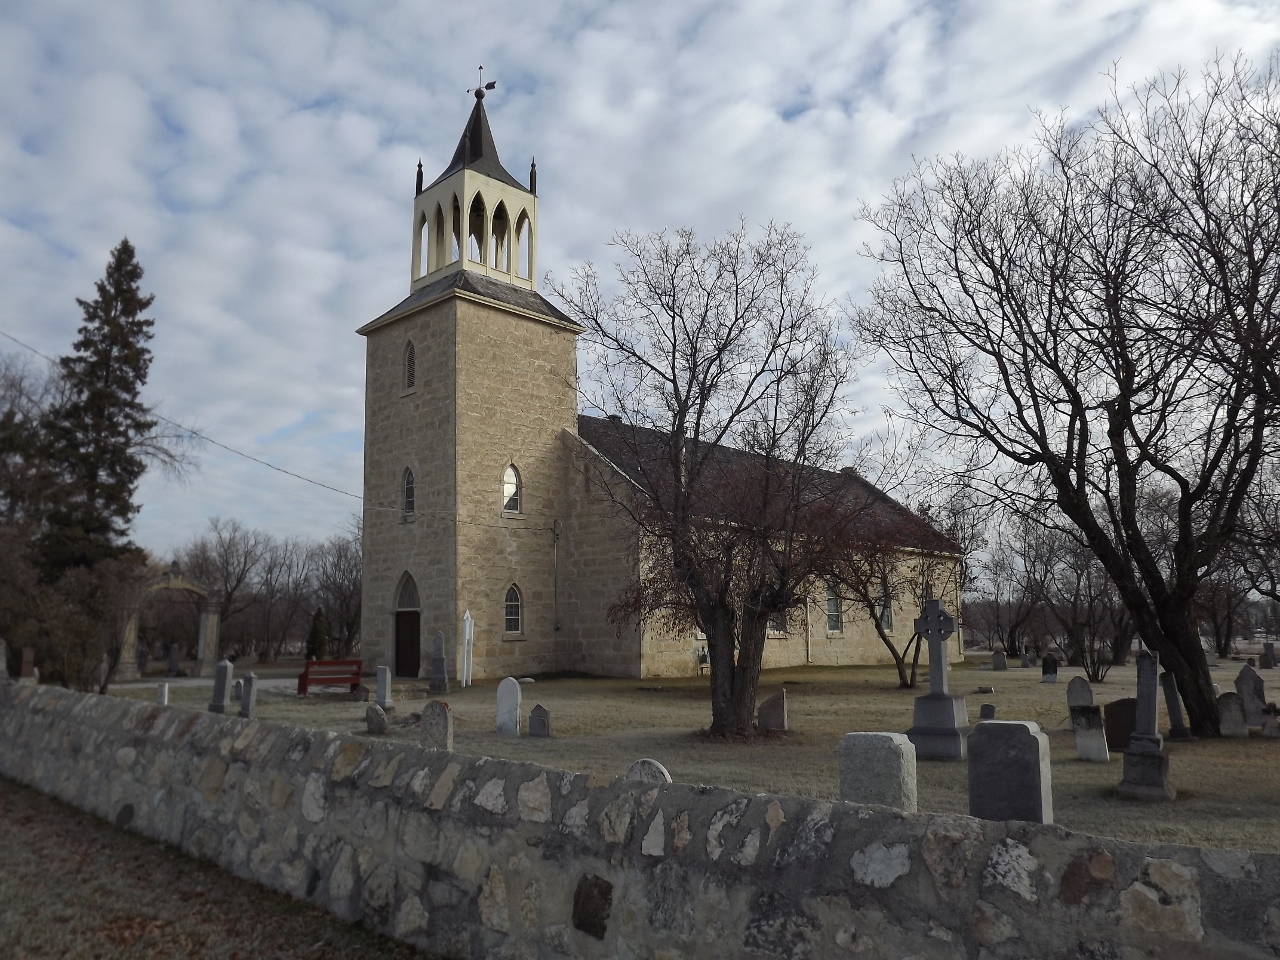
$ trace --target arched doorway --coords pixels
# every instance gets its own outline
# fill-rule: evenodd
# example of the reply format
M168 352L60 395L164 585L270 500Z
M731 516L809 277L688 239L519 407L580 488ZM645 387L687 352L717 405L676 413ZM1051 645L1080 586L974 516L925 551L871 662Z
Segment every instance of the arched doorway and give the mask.
M394 674L399 677L418 678L421 666L421 643L420 603L415 580L406 572L398 592L395 616L394 637Z

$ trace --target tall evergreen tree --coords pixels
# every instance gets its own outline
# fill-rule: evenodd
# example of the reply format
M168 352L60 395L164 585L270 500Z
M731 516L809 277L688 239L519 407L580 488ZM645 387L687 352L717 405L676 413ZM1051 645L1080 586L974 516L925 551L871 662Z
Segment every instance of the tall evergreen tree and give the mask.
M141 292L142 267L138 264L132 244L125 237L112 252L104 278L96 283L97 298L77 301L85 316L71 355L59 359L65 383L65 400L45 415L44 436L54 473L39 550L45 579L54 580L71 567L86 567L134 548L126 541L130 524L140 507L133 501L137 484L146 467L143 451L156 422L140 399L153 355L145 344L152 338L153 319L142 316L155 298Z

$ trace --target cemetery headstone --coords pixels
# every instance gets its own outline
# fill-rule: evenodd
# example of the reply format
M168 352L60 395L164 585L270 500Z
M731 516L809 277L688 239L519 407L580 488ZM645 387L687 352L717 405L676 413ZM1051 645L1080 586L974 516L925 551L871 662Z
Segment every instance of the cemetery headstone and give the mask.
M394 713L395 707L393 701L391 667L383 665L377 667L375 704L386 714Z
M784 688L759 703L757 714L758 727L762 730L779 731L788 731L787 693Z
M1272 739L1280 738L1280 724L1274 714L1268 714L1264 719L1261 731L1261 737Z
M388 725L386 713L377 703L369 705L366 709L366 720L368 733L372 735L384 735L387 731Z
M1220 684L1212 684L1213 689L1215 698L1221 696L1221 688Z
M1088 706L1094 704L1094 695L1088 680L1083 677L1074 677L1069 682L1067 688L1067 703L1069 709L1079 706ZM1075 722L1075 713L1071 712L1073 733L1076 729Z
M1118 795L1146 801L1174 800L1177 791L1169 782L1169 758L1158 730L1159 655L1145 649L1137 657L1138 690L1134 730L1124 754L1124 771L1122 780L1117 789Z
M222 714L227 713L230 707L233 681L233 664L228 660L224 659L216 664L215 670L213 694L207 711Z
M34 662L34 649L29 647L24 647L21 651L21 657L19 675L19 683L38 683L38 675L36 672Z
M1041 666L1042 672L1042 683L1056 683L1058 680L1058 669L1059 665L1056 657L1050 654L1045 656Z
M987 721L977 725L969 737L968 784L970 816L990 820L1015 820L1051 824L1053 820L1051 778L1048 740L1036 723L1023 721Z
M916 749L906 734L884 733L849 733L843 736L839 745L839 781L840 799L863 804L878 804L913 814L917 809Z
M1261 669L1274 669L1275 665L1275 642L1267 641L1263 643L1263 651L1261 655L1259 664Z
M180 676L180 646L176 643L170 644L168 659L168 675L172 677Z
M453 718L448 704L439 700L431 700L426 703L422 712L420 724L420 742L424 748L437 750L452 751L454 738Z
M166 683L158 683L156 693L156 703L159 705L168 705L169 697L169 685Z
M435 637L431 667L431 672L429 684L429 691L433 693L447 693L449 689L445 651L445 638L442 630L438 630Z
M1022 653L1020 656L1020 666L1023 668L1031 668L1033 665L1032 658L1026 653Z
M996 719L997 708L995 704L987 703L980 704L980 721L986 721Z
M997 649L992 655L991 662L991 666L994 671L1004 671L1008 669L1006 652Z
M243 691L243 679L236 679L233 684L232 697L234 701L238 702L242 699Z
M1110 756L1101 706L1092 703L1069 706L1072 728L1074 732L1078 759L1090 762L1109 763Z
M239 717L249 719L253 718L256 708L257 684L258 679L254 673L250 672L244 679L241 689Z
M1129 741L1135 729L1137 702L1135 698L1122 698L1106 704L1103 708L1105 736L1107 745L1111 750L1122 752L1127 749Z
M1236 691L1243 700L1247 725L1251 727L1261 726L1266 704L1264 682L1255 670L1251 662L1240 670L1235 681Z
M664 765L658 761L650 758L642 758L629 766L625 774L626 780L654 783L671 783L671 777Z
M1176 678L1168 671L1164 671L1160 676L1160 682L1163 689L1170 726L1168 738L1175 741L1192 741L1196 739L1191 733L1186 723L1181 701L1176 682Z
M1247 738L1249 734L1243 698L1238 694L1229 692L1219 696L1217 701L1220 723L1220 735L1225 738Z
M540 738L551 738L550 712L542 704L536 704L531 711L529 718L529 736Z
M508 676L500 682L497 689L496 729L499 734L513 736L520 735L521 717L521 689L517 679Z
M946 640L954 631L954 620L936 599L925 600L921 616L914 623L915 630L929 645L930 693L915 699L914 722L906 734L915 747L917 758L964 759L966 755L966 742L970 729L964 697L949 694Z

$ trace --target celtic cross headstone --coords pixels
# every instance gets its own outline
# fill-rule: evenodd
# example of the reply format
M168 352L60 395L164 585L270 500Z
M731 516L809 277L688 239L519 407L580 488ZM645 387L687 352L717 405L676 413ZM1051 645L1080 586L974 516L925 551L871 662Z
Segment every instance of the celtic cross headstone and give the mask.
M906 734L914 746L918 758L963 759L967 756L967 737L971 730L964 698L949 694L946 641L955 631L955 621L937 599L925 600L921 614L914 624L916 633L929 647L930 693L915 699L913 727Z

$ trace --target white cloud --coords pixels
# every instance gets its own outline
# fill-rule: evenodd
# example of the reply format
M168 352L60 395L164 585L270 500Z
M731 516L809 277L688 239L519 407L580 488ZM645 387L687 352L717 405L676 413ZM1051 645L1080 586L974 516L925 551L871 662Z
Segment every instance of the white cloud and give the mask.
M539 157L540 268L562 276L584 258L607 264L613 232L693 225L706 237L722 232L744 214L750 223L787 220L807 235L831 297L860 296L875 270L858 252L869 233L854 220L861 200L873 200L919 156L960 151L981 156L1028 137L1036 109L1085 115L1104 98L1113 61L1126 81L1240 49L1264 59L1280 40L1280 8L1219 0L987 2L708 2L378 3L116 0L108 4L47 0L7 5L0 26L0 327L54 355L67 350L80 319L73 298L90 295L111 247L126 233L137 245L156 304L155 363L147 392L165 414L196 425L223 442L339 488L360 492L364 344L352 331L406 295L412 183L419 156L429 178L448 161L468 111L477 62L500 87L486 103L505 164L523 178L531 155ZM343 525L353 502L209 447L185 488L155 476L144 480L137 539L162 553L186 539L216 513L282 533L323 536ZM881 378L868 370L857 396L872 409L885 399Z

